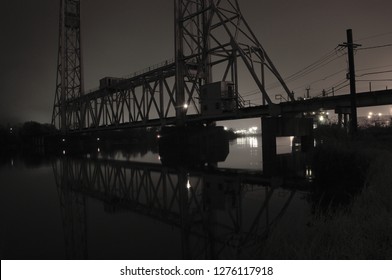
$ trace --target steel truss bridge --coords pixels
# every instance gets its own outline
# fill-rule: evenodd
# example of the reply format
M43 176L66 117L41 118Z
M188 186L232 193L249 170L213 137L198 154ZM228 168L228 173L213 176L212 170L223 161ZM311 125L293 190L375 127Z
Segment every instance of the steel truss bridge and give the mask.
M60 200L68 258L87 258L87 238L88 240L86 201L88 197L104 203L107 211L114 213L118 211L130 211L154 220L160 221L175 228L181 232L182 258L235 258L253 258L271 229L276 225L284 214L297 191L293 188L285 190L278 188L283 182L276 182L266 178L259 172L242 171L229 169L193 169L181 167L167 167L157 164L113 160L64 157L52 163ZM260 195L260 201L252 206L243 200L248 193ZM280 202L278 207L271 207L271 203L276 205L277 194Z
M217 120L224 120L266 116L292 115L319 109L336 109L349 107L349 95L331 97L302 101L296 101L261 44L252 31L242 14L237 0L174 0L175 10L175 59L146 69L127 78L106 77L101 80L99 89L89 92L84 92L81 47L80 0L60 0L60 27L56 89L53 110L52 123L64 133L109 129L174 125L181 126L191 123L208 124ZM392 104L392 90L358 95L358 106L370 106ZM241 97L240 88L244 75L258 87L262 98L262 106L253 106ZM276 82L281 85L281 90L287 94L286 102L276 104L272 102L271 94L266 91L265 86L266 82Z

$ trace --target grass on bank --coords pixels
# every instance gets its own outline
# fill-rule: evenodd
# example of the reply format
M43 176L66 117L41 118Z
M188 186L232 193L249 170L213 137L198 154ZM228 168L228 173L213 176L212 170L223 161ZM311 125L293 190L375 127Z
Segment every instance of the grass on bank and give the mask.
M281 230L277 227L267 240L261 243L259 257L266 259L392 259L392 128L379 128L360 131L358 137L353 140L346 136L341 130L334 128L325 128L317 133L315 137L324 142L316 153L329 154L329 159L325 162L320 164L321 168L330 167L334 164L339 167L328 170L323 170L325 178L344 176L344 171L340 174L331 174L343 166L353 172L360 172L364 174L347 173L356 184L361 183L354 192L350 204L337 208L331 207L327 210L320 206L314 209L315 215L306 229L293 229L289 232ZM348 186L346 191L350 193L354 186ZM349 182L343 178L340 182ZM334 162L327 162L333 158ZM340 188L347 187L341 184Z

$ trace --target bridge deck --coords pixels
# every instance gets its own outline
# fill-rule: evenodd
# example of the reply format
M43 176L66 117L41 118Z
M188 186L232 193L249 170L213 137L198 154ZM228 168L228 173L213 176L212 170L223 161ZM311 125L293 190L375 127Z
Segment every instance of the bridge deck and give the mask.
M287 102L273 105L271 110L271 105L258 106L242 108L232 112L228 112L217 115L205 116L197 114L187 116L187 123L202 123L208 121L219 121L241 119L262 117L271 115L271 111L277 115L289 115L298 114L304 112L309 112L316 111L321 109L326 110L334 110L338 108L350 108L350 94L336 96L317 98ZM70 131L72 133L108 130L116 130L134 128L151 127L165 125L175 125L176 117L169 117L163 120L159 118L148 120L144 120L125 123L115 125L115 124ZM357 107L363 107L387 105L392 104L392 90L384 90L380 91L357 93ZM82 98L89 98L108 94L101 90L89 94L89 96L83 96ZM121 87L127 88L131 82L136 84L138 77L122 82ZM167 71L167 75L171 75L170 71L173 71L173 65L167 65L160 70ZM152 75L151 79L159 78Z

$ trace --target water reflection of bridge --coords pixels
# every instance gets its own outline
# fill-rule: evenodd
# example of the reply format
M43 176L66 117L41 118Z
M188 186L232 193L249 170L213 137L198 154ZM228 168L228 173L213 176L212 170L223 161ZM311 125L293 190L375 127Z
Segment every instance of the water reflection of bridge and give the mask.
M62 210L68 258L87 258L87 232L86 198L93 198L104 203L106 211L112 213L127 210L178 228L181 232L182 258L200 258L205 259L214 258L255 258L258 246L263 239L267 237L270 230L281 218L293 199L296 190L288 190L284 202L270 210L272 197L283 181L264 178L260 172L205 168L191 170L184 167L166 167L156 164L98 159L74 158L65 157L53 162L53 169L59 193ZM262 200L252 204L247 202L246 194L250 192L262 194Z

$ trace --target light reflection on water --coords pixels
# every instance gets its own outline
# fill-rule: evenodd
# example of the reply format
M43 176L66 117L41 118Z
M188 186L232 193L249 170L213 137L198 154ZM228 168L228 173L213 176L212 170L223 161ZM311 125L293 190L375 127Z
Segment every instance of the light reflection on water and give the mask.
M253 136L251 137L243 137L234 139L230 144L230 152L228 156L224 162L218 163L218 166L224 168L236 168L247 169L262 170L262 157L261 136Z
M225 162L222 162L218 164L219 167L232 168L240 168L247 169L262 170L262 141L261 136L251 136L245 137L238 138L232 141L230 145L230 152ZM276 143L277 155L291 154L293 149L292 144L294 137L277 137Z
M248 147L252 149L257 148L259 148L259 139L261 142L261 138L259 137L242 137L235 139L237 145L242 146Z
M185 167L161 167L158 154L152 151L128 152L124 151L108 152L102 147L81 158L71 158L67 149L61 157L52 160L53 169L46 167L44 173L38 172L39 168L27 171L16 164L12 172L5 172L4 168L0 166L0 179L2 183L1 193L2 201L7 198L8 202L2 205L3 222L8 231L2 239L7 243L4 258L27 259L75 258L112 259L249 258L257 258L255 254L236 248L240 239L249 248L253 248L254 237L258 243L269 233L272 220L278 228L289 229L295 224L305 225L310 214L310 208L305 200L306 194L292 190L279 188L275 190L253 173L239 175L234 171L195 170ZM261 137L246 137L233 140L230 145L230 153L224 162L217 166L262 171L262 154ZM210 250L217 247L225 249L214 251ZM235 251L243 255L231 254Z

